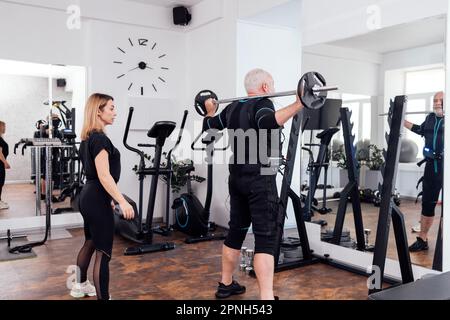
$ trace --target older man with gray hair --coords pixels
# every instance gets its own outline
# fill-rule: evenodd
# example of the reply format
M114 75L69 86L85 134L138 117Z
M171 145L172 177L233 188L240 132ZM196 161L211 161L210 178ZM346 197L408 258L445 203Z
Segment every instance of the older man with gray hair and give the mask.
M204 132L210 129L222 130L228 128L233 156L229 165L230 222L228 235L224 243L222 251L222 275L216 294L216 298L226 298L232 295L244 293L246 289L232 278L238 262L241 248L251 224L255 240L254 268L257 278L261 299L266 300L276 299L273 292L274 258L276 247L276 233L278 226L278 192L276 182L276 170L271 174L264 174L264 168L268 166L266 159L280 157L280 149L274 151L273 144L280 145L273 142L273 136L279 138L280 128L303 108L299 98L291 104L276 111L271 100L267 98L251 98L257 96L274 93L274 79L267 71L260 69L255 69L246 74L244 85L249 98L229 104L219 115L215 116L216 106L213 100L209 99L205 104L207 111L203 125ZM253 132L257 143L252 143L247 137ZM243 141L245 148L238 148L238 141ZM251 154L257 154L257 161L251 161ZM260 137L267 137L264 141Z
M444 112L443 110L444 92L438 92L434 95L433 104L433 108L434 112L429 114L420 126L405 120L404 126L413 132L425 138L425 146L423 151L423 155L426 161L426 165L423 178L422 209L422 213L420 223L420 228L414 227L413 231L419 232L419 235L414 243L409 247L409 251L414 252L428 250L428 233L433 223L435 214L435 209L443 184L443 161L444 139Z

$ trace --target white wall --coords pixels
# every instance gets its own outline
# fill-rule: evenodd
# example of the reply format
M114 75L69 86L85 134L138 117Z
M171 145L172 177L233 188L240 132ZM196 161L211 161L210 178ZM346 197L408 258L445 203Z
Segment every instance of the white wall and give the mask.
M239 4L238 11L240 20L241 19L251 18L265 11L268 11L275 7L281 6L292 0L239 0Z
M76 65L85 65L86 63L83 50L85 46L83 41L87 27L77 31L71 31L66 28L67 13L63 12L8 3L0 2L0 55L2 59L6 59L31 62Z
M122 154L122 174L119 187L137 201L138 197L138 184L137 177L132 173L131 168L138 163L138 157L123 147L122 140L129 107L133 106L135 111L131 129L144 129L140 131L132 131L129 137L129 143L135 146L139 143L154 143L147 136L147 132L156 121L168 121L181 122L185 83L186 62L183 58L186 56L185 39L182 33L109 23L97 21L89 21L89 36L90 50L88 51L90 92L105 92L114 96L118 114L116 122L108 131L108 135ZM119 79L116 77L136 67L141 60L149 63L153 70L136 70ZM162 216L164 201L157 201L155 217ZM139 47L136 43L138 38L149 39L149 47ZM139 86L144 86L144 97L140 96ZM123 65L113 64L113 61L124 61ZM134 39L134 47L129 43L128 38ZM171 147L173 143L169 140L165 148ZM133 83L132 91L128 91L129 83ZM166 82L165 84L157 78L161 76ZM123 49L127 54L120 52L117 47ZM157 43L155 49L151 50L153 43ZM158 59L162 54L168 54L164 58ZM158 88L156 93L153 88L153 83ZM147 187L151 179L145 179ZM162 70L161 67L168 67L170 70ZM153 154L153 150L148 149L148 154ZM160 183L159 188L164 187L164 183ZM148 198L148 191L144 200ZM144 201L145 208L148 201ZM163 196L164 191L158 194Z
M103 0L94 1L16 0L0 4L0 58L51 64L62 64L87 67L88 94L95 92L104 92L113 95L119 112L116 124L108 130L109 136L122 153L122 163L123 167L120 188L137 199L137 180L131 169L138 159L123 148L121 142L128 106L136 107L133 129L130 135L130 144L149 141L143 129L149 129L155 120L172 120L179 123L185 106L190 110L185 140L178 153L181 158L205 157L200 153L191 154L189 146L195 128L199 129L201 120L191 108L193 98L199 90L212 87L221 97L236 96L237 60L237 21L240 4L243 14L254 14L286 1L266 1L263 6L249 12L240 0L206 0L191 8L193 20L190 26L185 28L172 26L171 9L118 0L109 1ZM152 83L146 82L146 97L136 96L136 92L129 94L127 88L132 79L115 79L123 71L111 62L124 58L128 63L133 59L123 57L116 47L129 46L128 38L144 37L158 43L158 49L167 54L167 65L170 69L166 76L166 87L161 82L157 94L148 89ZM213 203L213 220L225 226L228 218L224 216L226 197L223 192L215 192ZM81 30L69 30L66 25L69 14L65 11L70 4L77 4L81 9ZM215 166L214 189L223 191L229 170L226 164ZM203 199L206 187L206 182L198 187L199 198ZM197 173L206 177L206 166L197 166ZM162 216L162 208L158 207L154 217ZM136 75L133 81L144 81L142 77ZM163 199L165 192L161 192L159 200ZM140 55L136 53L132 56L137 59ZM168 148L174 142L168 142Z
M69 31L66 27L67 13L63 10L58 10L5 3L0 3L0 59L10 59L48 64L63 64L84 66L88 67L88 94L99 91L113 95L119 111L117 123L107 131L112 140L122 153L123 168L120 189L137 199L137 180L131 169L137 160L122 148L122 138L128 107L131 103L136 106L136 118L143 124L143 118L147 118L147 130L157 120L173 120L180 123L185 95L186 53L186 39L182 32L168 30L164 26L156 28L141 27L115 22L106 22L101 15L98 19L82 19L81 30ZM148 89L154 78L149 76L150 85L146 83L147 92L145 98L129 96L127 79L116 79L121 70L112 62L122 57L116 46L128 46L128 36L134 39L138 37L147 38L158 43L155 52L167 54L163 61L170 69L164 76L167 84L159 83L158 95ZM114 19L120 16L127 16L127 19L139 18L144 12L131 9L142 8L142 6L134 7L132 3L128 2L127 10L117 10L110 6L110 11L104 9L102 14L109 14L108 19ZM147 20L161 21L160 9L153 11L144 6ZM138 132L130 136L130 143L145 142L149 140L144 132ZM127 55L126 63L138 63L137 58L147 59L155 56L144 54ZM160 207L154 216L162 216ZM103 11L98 6L93 12ZM81 124L82 117L78 116L78 124ZM134 81L143 80L138 75ZM151 60L151 64L161 65ZM170 21L170 15L166 18ZM124 65L125 69L130 65ZM161 197L165 196L163 191Z
M317 71L324 76L328 84L338 85L340 93L344 93L357 94L371 96L377 95L378 91L378 82L379 65L381 61L380 57L375 54L358 50L347 49L345 48L327 45L318 45L320 46L307 47L303 49L303 61L302 66L303 72L312 71Z
M379 75L378 79L379 83L378 104L378 114L387 112L389 108L389 101L397 95L405 95L405 72L409 69L413 69L419 67L444 64L445 48L445 44L441 43L432 45L405 50L384 54L382 58L382 63L379 69ZM382 117L378 117L378 133L376 137L378 145L382 146L386 144L384 137L384 133L387 129L386 124L386 119Z
M373 26L377 26L375 14L379 17L378 27L383 28L390 26L397 25L424 18L443 14L447 14L448 0L432 0L428 1L416 0L382 0L378 1L368 0L348 0L344 1L326 0L305 0L303 10L304 14L301 19L304 33L303 38L303 45L306 46L328 42L335 40L353 37L357 35L364 34L373 30ZM372 6L376 6L376 11L367 10L375 7Z
M276 91L281 92L295 89L301 76L301 50L300 33L297 29L258 24L246 21L241 21L238 23L237 54L237 71L236 90L239 96L245 96L244 79L248 71L255 68L262 68L270 72L274 79ZM288 97L284 98L274 99L275 108L279 109L293 102L296 97ZM294 170L292 182L292 190L300 191L300 170ZM295 226L295 220L292 208L288 207L288 220L285 222L287 227ZM288 122L283 130L286 137L284 148L284 153L286 153L288 144L291 122ZM300 152L297 153L296 169L300 167ZM282 180L282 176L278 174L278 183L279 187Z
M26 0L10 0L4 2L15 3L23 8L27 6L37 8L44 8L65 13L68 18L74 11L68 10L75 5L80 9L79 12L83 20L98 20L107 22L117 22L131 25L170 30L180 29L172 25L172 10L169 8L136 2L120 0Z
M236 96L236 47L238 0L228 0L226 1L217 1L223 19L216 20L193 30L187 34L187 62L188 60L186 82L189 101L191 105L196 94L203 89L211 89L220 97L231 97ZM216 152L215 157L213 188L213 194L211 210L211 220L222 226L227 226L229 214L227 207L228 189L228 167L225 163L223 152ZM198 151L192 154L196 167L196 174L206 177L205 153ZM192 109L189 126L192 136L199 134L202 126L202 118ZM193 187L201 202L204 202L206 191L206 182L199 184L194 184Z
M31 181L31 165L30 148L26 149L25 156L21 154L22 145L18 149L16 154L14 154L14 145L22 138L32 137L36 130L35 123L41 119L45 120L48 115L48 108L43 105L44 101L48 100L48 79L43 77L33 77L18 75L4 75L0 74L0 120L6 123L7 129L4 138L9 145L9 154L8 161L11 165L11 169L6 171L6 182ZM55 89L55 94L61 95ZM64 93L61 89L60 93Z

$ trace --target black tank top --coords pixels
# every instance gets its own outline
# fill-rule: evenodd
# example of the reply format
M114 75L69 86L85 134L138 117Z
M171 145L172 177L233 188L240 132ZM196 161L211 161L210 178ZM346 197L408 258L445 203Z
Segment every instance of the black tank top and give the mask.
M109 163L110 171L111 175L116 183L119 181L120 177L121 170L120 153L114 146L111 141L104 133L98 132L92 132L87 140L81 142L80 149L79 153L84 169L87 181L94 181L99 179L97 171L95 164L95 159L98 154L103 150L107 150L109 157Z

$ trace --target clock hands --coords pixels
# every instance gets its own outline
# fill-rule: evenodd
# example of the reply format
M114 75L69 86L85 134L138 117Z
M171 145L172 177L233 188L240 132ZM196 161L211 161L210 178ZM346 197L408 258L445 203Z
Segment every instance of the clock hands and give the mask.
M133 71L137 69L139 69L139 67L135 67L137 68L134 68L128 71L129 72Z
M129 72L133 71L137 69L139 69L143 70L148 69L152 70L154 69L150 67L146 64L148 63L142 62L140 62L137 67L134 68L128 71Z

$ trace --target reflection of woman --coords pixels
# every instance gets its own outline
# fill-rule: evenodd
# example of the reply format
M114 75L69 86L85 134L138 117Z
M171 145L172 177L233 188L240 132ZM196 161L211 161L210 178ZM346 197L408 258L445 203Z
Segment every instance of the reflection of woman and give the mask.
M46 157L45 150L41 150L40 154L41 158L40 162L41 164L40 170L41 174L41 200L45 200L46 192ZM53 183L58 179L57 171L58 173L60 170L58 161L60 150L56 148L52 150L52 170L53 176L50 178ZM63 139L59 129L61 122L60 117L56 114L52 114L53 138ZM39 130L34 133L34 138L49 138L49 125L47 124L42 120L37 123L42 122L39 126ZM58 199L52 195L52 202L58 202ZM47 115L47 123L49 118Z
M82 141L79 153L86 175L87 180L80 195L80 211L84 220L85 243L79 252L77 260L77 265L79 269L79 279L70 292L73 297L80 298L87 295L92 296L96 294L99 300L109 300L109 264L112 252L114 231L113 199L119 203L125 219L131 219L135 216L132 207L124 198L117 186L121 171L120 154L105 133L105 126L113 124L116 114L113 98L102 94L93 94L87 101L85 109L85 117L81 137ZM94 271L95 290L87 279L87 272L91 258L96 251Z
M8 145L3 138L3 134L4 135L6 130L6 126L5 122L0 121L0 210L3 209L7 209L10 207L9 206L6 202L2 201L2 190L5 182L5 178L6 174L5 169L10 169L10 166L6 159L7 159L9 152L9 147Z
M423 153L426 160L426 165L423 180L422 209L422 213L420 225L420 232L416 241L408 249L413 252L428 250L428 243L427 239L428 233L433 223L435 214L435 208L439 198L443 183L443 155L444 141L443 137L444 133L443 92L437 92L434 97L434 113L429 114L421 125L416 125L406 120L404 126L413 132L425 138L425 147Z

